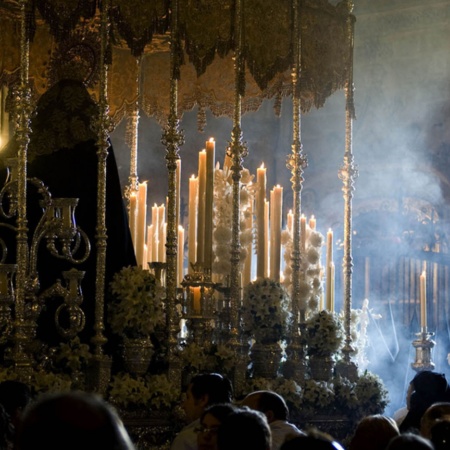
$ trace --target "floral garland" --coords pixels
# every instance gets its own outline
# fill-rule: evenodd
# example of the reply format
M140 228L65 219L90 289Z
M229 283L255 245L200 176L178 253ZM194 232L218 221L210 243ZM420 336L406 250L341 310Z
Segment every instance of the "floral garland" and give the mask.
M306 338L307 352L309 356L336 356L343 343L344 337L344 329L342 323L336 314L326 310L322 310L309 316L305 323L306 327Z
M145 407L146 410L153 411L168 409L169 411L179 400L180 393L178 387L168 379L166 375L162 374L150 375L143 377L130 375L122 372L114 376L110 383L108 397L109 401L120 409L125 409Z
M302 422L322 415L331 416L343 416L355 423L363 417L369 414L382 414L388 403L388 393L379 377L366 371L353 382L338 375L329 381L319 381L308 379L299 383L293 380L280 377L273 379L258 378L249 380L246 385L247 392L258 390L272 390L283 396L287 403L292 416Z
M109 323L113 332L119 335L123 335L133 338L148 336L154 331L157 326L164 324L164 306L163 301L164 293L164 289L158 285L157 281L154 275L138 266L131 266L123 268L115 274L110 284L111 289L114 299L109 305L108 315Z
M322 269L320 263L321 255L324 239L322 234L306 225L305 248L305 257L300 260L300 272L302 276L299 287L299 309L308 311L314 311L318 308L323 288L322 283ZM284 259L285 263L283 284L288 290L292 284L292 259L293 241L292 230L286 229L282 233L282 243L284 247Z
M212 268L213 273L217 274L223 278L229 275L231 271L231 263L230 252L232 236L232 227L233 187L231 173L228 168L220 169L217 166L215 170L214 187L214 217L213 248L214 258ZM246 257L251 257L251 255L247 255L247 246L252 242L253 234L253 230L247 227L247 220L251 212L251 206L253 199L253 191L251 188L251 182L253 177L247 169L243 169L241 179L242 187L240 193L240 220L241 264L245 261Z
M250 283L244 288L243 305L242 310L243 328L246 333L264 341L265 339L278 341L286 337L290 315L288 311L290 298L286 290L280 282L267 278L260 278L255 281Z

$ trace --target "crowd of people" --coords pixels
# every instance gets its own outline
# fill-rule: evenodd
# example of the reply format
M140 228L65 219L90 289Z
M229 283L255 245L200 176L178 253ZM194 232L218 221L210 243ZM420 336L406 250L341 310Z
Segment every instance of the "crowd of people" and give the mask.
M276 392L265 390L251 392L239 400L234 399L232 383L225 377L217 373L201 373L192 377L187 387L182 404L187 423L175 436L170 445L170 450L345 450L404 450L442 450L450 448L450 389L444 375L429 371L418 372L411 381L406 398L407 407L393 418L380 414L370 415L360 420L347 442L343 443L323 431L316 429L302 429L301 425L290 422L289 409L284 398ZM138 450L116 409L98 394L76 391L41 394L35 397L27 385L19 381L2 381L0 385L0 450L31 450L35 448L76 450Z

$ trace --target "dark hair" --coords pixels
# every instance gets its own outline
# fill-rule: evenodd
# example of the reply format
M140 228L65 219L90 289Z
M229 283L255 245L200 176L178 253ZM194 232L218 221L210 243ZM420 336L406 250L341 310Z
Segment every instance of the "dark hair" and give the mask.
M219 450L270 450L271 444L271 432L264 413L244 407L238 409L226 417L218 428L217 442Z
M407 432L395 437L391 440L385 450L434 450L433 445L429 440L419 435L412 433Z
M439 420L436 424L432 426L430 439L434 446L436 450L444 450L450 448L450 421L444 420Z
M281 446L280 450L344 450L341 444L335 440L329 435L316 429L310 429L306 435L296 436L286 440Z
M268 390L263 390L259 391L256 391L248 395L257 395L257 400L258 410L264 413L268 411L273 411L274 419L279 420L285 420L285 421L289 419L289 410L285 401L284 398L275 392Z
M222 423L225 418L229 415L237 410L236 406L230 403L218 403L220 404L215 404L208 407L204 410L200 418L201 422L206 414L210 414L215 418L221 423Z
M115 409L108 403L97 395L84 392L71 392L45 394L40 397L26 409L17 434L17 448L21 450L33 450L37 448L44 448L48 450L58 450L62 448L66 450L96 450L100 449L109 450L134 450L134 447Z
M349 446L349 450L358 450L362 449L367 450L384 450L391 439L400 434L399 429L395 421L390 417L379 414L367 416L360 420L356 428L354 435L351 440Z
M228 379L217 373L209 373L205 374L197 374L190 380L191 392L194 398L198 399L205 395L208 395L208 405L220 403L229 403L232 401L233 393L232 384Z

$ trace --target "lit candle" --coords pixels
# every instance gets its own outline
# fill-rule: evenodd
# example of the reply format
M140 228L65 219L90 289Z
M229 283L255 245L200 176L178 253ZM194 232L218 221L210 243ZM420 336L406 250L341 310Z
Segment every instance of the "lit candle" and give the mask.
M326 265L326 306L327 310L332 311L332 274L333 252L333 233L330 228L327 233L327 242Z
M270 205L269 201L265 199L264 202L264 234L265 238L264 253L264 277L269 277L270 246L269 235L269 219Z
M212 265L212 254L213 232L213 211L214 189L214 178L215 156L215 142L213 138L211 138L206 143L206 176L205 199L205 225L204 260L205 268L211 269Z
M193 308L193 312L196 316L201 314L201 288L199 287L194 287L190 289L192 289Z
M8 282L7 273L3 271L0 271L0 294L5 295L9 294L8 293Z
M309 222L309 226L311 230L315 230L316 228L316 220L314 215L313 214L310 218Z
M147 263L152 262L152 255L153 235L153 224L151 224L151 225L147 227ZM148 263L146 267L147 269L148 267Z
M146 225L147 203L147 182L139 183L138 198L138 209L136 227L136 257L138 265L145 267L146 266L146 262L143 257L145 240Z
M158 247L159 233L159 209L156 202L152 208L152 247L151 245L152 251L151 259L154 263L159 261L159 251Z
M306 247L306 218L303 213L301 216L300 224L301 228L300 238L301 236L301 248L302 252L304 252Z
M199 154L198 181L198 203L197 234L197 262L204 263L204 259L205 219L205 201L206 179L206 150L202 150Z
M135 192L130 193L130 202L129 219L129 223L132 240L133 244L136 250L136 229L137 207L137 197Z
M191 265L196 263L196 256L197 238L196 240L197 232L197 213L198 183L198 179L193 174L189 180L189 218L188 241L188 273L194 272Z
M178 281L178 285L180 285L183 280L184 274L184 229L183 227L179 225L178 228L178 251L177 255L178 263L178 271L177 275Z
M283 188L278 185L273 188L271 192L271 203L270 230L271 236L270 249L270 277L276 281L280 281L281 255L281 236L282 214L282 202Z
M427 327L427 311L426 288L426 271L424 270L420 276L420 304L421 310L420 308L421 316L420 314L421 320L421 325L422 331L426 331Z
M158 261L160 262L164 262L165 260L165 238L164 234L165 224L165 206L166 205L162 204L158 207L158 226L159 230L158 231Z
M247 286L251 281L252 264L253 242L251 238L246 248L247 250L247 254L244 262L243 279L243 286ZM246 230L253 230L253 197L251 193L251 187L250 189L252 183L250 182L248 187L250 188L248 194L250 196L250 200L248 208L246 214L247 215L245 224Z
M176 161L177 166L176 167L176 184L175 188L176 192L176 226L178 227L180 220L180 214L181 192L181 158Z
M292 236L293 228L293 214L292 209L290 209L287 215L287 229Z
M257 249L257 278L264 277L265 267L265 254L266 240L264 223L265 221L265 206L266 184L266 169L262 163L262 166L257 169L257 180L256 205Z
M334 312L335 310L335 266L334 262L331 262L331 303L330 312Z

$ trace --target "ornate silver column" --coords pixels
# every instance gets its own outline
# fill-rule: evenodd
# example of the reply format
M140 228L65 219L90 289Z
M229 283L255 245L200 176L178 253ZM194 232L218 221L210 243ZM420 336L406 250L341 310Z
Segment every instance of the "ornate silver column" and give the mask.
M350 355L353 350L351 344L352 340L350 328L351 324L352 288L352 272L353 268L352 257L352 201L354 189L354 182L358 175L358 171L354 161L352 150L352 139L353 121L355 114L353 93L354 89L353 82L353 59L354 37L354 24L355 20L352 14L353 8L353 1L347 0L343 4L343 13L347 15L347 31L349 50L348 77L345 88L346 104L346 121L344 161L339 173L339 178L343 181L344 213L344 257L343 255L344 317L345 343L343 350L344 357L342 362L336 368L337 372L351 380L357 378L357 368L355 363L351 362Z
M304 359L304 352L300 330L305 319L306 304L301 304L300 285L302 275L301 270L301 258L302 258L300 222L301 212L301 193L303 180L303 170L307 165L307 160L302 151L301 132L301 88L300 84L301 74L301 29L300 24L301 10L301 0L293 0L292 7L294 24L293 29L293 53L292 75L293 97L293 140L291 146L291 153L287 159L287 168L292 172L291 180L293 195L293 219L292 252L291 258L292 264L292 274L291 301L293 317L288 346L286 350L288 357L284 375L298 379L303 379L306 371L306 365Z
M247 359L248 348L240 339L239 313L242 297L240 276L242 264L240 255L241 251L240 234L240 194L243 165L243 159L247 156L248 152L246 145L242 140L243 135L241 125L242 108L241 99L245 92L244 58L242 53L243 37L243 13L242 0L237 0L235 6L235 49L234 68L235 82L233 127L227 153L232 162L231 169L233 182L232 191L232 228L230 285L230 335L228 344L233 348L236 353L238 362L234 370L233 381L235 390L239 392L245 380L245 371Z
M107 233L106 226L106 161L108 154L108 137L109 123L107 93L107 82L108 66L106 60L106 53L109 31L109 15L110 1L106 0L102 4L100 15L100 33L101 37L100 60L99 105L97 152L98 161L97 178L97 207L96 266L95 318L94 329L95 333L92 339L94 356L92 362L90 377L88 383L90 388L101 393L105 391L110 379L111 358L103 354L103 345L108 341L104 335L104 321L105 309L104 305L105 287Z
M30 2L26 0L20 0L21 13L20 66L20 83L17 94L16 105L18 105L16 119L16 132L18 147L17 180L18 184L17 197L17 261L15 313L14 332L14 345L12 357L18 377L25 380L31 375L32 365L32 357L24 350L27 339L25 309L27 286L27 271L29 255L27 237L28 232L27 223L27 207L26 203L27 191L27 158L30 130L31 98L31 93L29 85L29 37L27 31L27 12Z
M168 345L169 379L181 381L181 367L175 353L178 344L177 337L179 330L179 324L176 320L177 280L177 244L178 238L177 234L176 199L176 174L177 162L180 158L178 148L184 144L184 133L179 129L178 108L178 81L180 77L180 60L181 50L178 27L178 0L172 2L170 57L170 109L167 126L164 130L161 142L166 146L166 163L168 171L168 194L167 217L166 264L166 319L168 334Z

